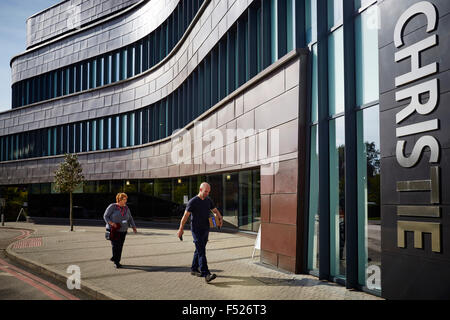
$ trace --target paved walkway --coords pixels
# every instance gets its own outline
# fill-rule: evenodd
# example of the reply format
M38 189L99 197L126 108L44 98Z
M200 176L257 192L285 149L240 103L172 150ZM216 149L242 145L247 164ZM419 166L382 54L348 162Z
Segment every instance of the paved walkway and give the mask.
M370 300L379 298L365 293L351 290L337 284L320 281L315 277L307 275L297 275L276 270L259 263L259 252L251 259L255 237L239 233L233 234L227 233L211 232L207 248L208 263L210 270L219 276L208 285L204 280L190 275L190 266L194 249L191 232L186 229L182 243L176 236L176 230L156 228L138 228L138 234L128 233L125 243L121 262L125 267L117 270L109 259L112 254L110 242L104 239L104 227L76 226L74 232L69 232L69 226L40 225L31 223L7 223L6 227L29 229L35 230L28 237L10 245L7 251L9 257L18 259L48 274L53 274L61 280L71 275L66 272L70 265L80 266L82 289L98 298L125 299L216 300L260 300L345 300Z

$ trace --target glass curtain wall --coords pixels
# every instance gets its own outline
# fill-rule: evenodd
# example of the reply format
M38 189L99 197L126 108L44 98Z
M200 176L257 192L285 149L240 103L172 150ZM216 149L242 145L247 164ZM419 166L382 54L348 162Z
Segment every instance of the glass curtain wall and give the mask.
M305 26L306 40L309 46L311 52L310 81L311 94L309 99L310 109L309 117L310 125L310 148L309 205L308 248L308 269L314 272L318 272L319 268L319 180L319 148L318 115L318 62L317 31L317 0L305 0Z
M319 270L331 279L347 279L347 262L346 237L348 233L358 233L358 250L355 257L349 256L358 261L357 277L360 288L365 288L368 275L367 267L380 265L380 192L379 188L380 170L379 124L378 45L378 13L376 0L355 0L349 5L343 0L305 0L305 24L306 38L311 54L310 65L309 124L310 122L309 188L308 269L315 275ZM346 230L346 184L356 184L357 196L355 200L357 207L357 230ZM345 154L355 149L357 162L357 178L353 181L346 181L346 163ZM351 139L346 139L345 134L347 127L353 125L346 122L348 114L355 114L356 143ZM319 216L323 219L329 216L329 238L319 234L320 221ZM322 172L327 172L327 178L321 177L320 182L328 184L329 195L321 195L319 191L319 178ZM354 46L344 46L348 34L346 26L354 27ZM354 70L355 87L350 89L345 77L348 70ZM329 265L321 262L319 268L319 253L322 249L329 253ZM319 148L329 151L329 162L319 162ZM329 212L319 213L319 204L328 196ZM317 16L327 16L326 22L318 21ZM350 21L344 22L344 17L353 17ZM349 59L347 54L353 54L356 59ZM319 136L319 132L327 132L327 136ZM318 61L326 62L318 68ZM325 243L319 241L319 235L321 239L326 239Z
M239 230L257 232L260 225L260 169L253 169L237 172L174 178L162 179L88 181L82 186L76 190L74 200L76 218L100 218L106 208L110 203L115 202L115 195L120 192L125 192L129 197L128 204L135 218L146 220L179 222L184 212L187 201L198 194L200 183L206 181L211 185L210 197L220 212L232 212L238 224L226 223L225 227L238 228ZM31 191L30 206L31 214L40 217L48 216L57 217L66 217L67 206L63 204L67 201L64 194L57 192L53 183L49 184L34 184L28 185ZM222 199L236 201L235 206L227 208ZM233 177L227 184L227 176Z
M371 268L381 268L381 225L380 202L380 143L379 110L378 102L379 92L378 65L373 61L378 61L378 25L379 21L376 1L360 0L355 3L355 10L362 10L355 20L355 47L356 93L357 115L357 150L358 182L358 281L361 286L365 287L368 276L372 273ZM371 285L376 293L381 293L380 282Z
M344 67L343 10L343 5L342 0L328 0L327 4L328 18L328 28L329 32L328 39L328 107L330 119L329 124L329 151L330 177L329 181L330 187L330 272L331 276L341 277L346 278L345 235L345 122L343 114L345 108Z

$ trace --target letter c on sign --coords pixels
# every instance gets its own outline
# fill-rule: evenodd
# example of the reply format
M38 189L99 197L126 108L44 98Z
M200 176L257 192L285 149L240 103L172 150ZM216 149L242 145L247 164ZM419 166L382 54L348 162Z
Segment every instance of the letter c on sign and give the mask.
M403 38L403 32L404 28L409 21L411 19L417 15L421 14L425 14L428 20L427 28L427 32L429 33L437 29L437 10L435 6L431 3L427 1L422 1L415 4L406 10L399 19L396 25L394 33L394 39L395 45L398 49L404 45Z

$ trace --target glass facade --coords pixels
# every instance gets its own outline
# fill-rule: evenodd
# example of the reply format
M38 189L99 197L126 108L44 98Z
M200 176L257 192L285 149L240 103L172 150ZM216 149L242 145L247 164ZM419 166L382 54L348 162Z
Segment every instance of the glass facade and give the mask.
M233 217L232 220L225 218L225 227L248 231L257 232L260 224L260 169L253 169L243 171L211 175L184 177L164 179L136 180L112 180L90 181L86 182L81 189L74 193L74 218L102 219L104 211L109 203L115 202L115 195L119 192L125 192L129 197L128 205L134 217L138 220L179 222L183 214L187 201L198 194L198 189L202 181L210 183L211 189L210 197L224 217ZM29 202L29 215L39 217L68 217L67 194L61 194L55 191L53 182L27 185L20 188L23 192L15 196ZM0 187L1 194L8 195L8 190L13 191L19 187ZM227 176L233 176L233 180L229 180Z
M329 182L330 188L330 268L332 276L345 276L345 271L346 267L345 260L345 176L345 124L344 117L340 117L330 122L330 137L329 141L330 145L329 159L330 167L330 176Z
M307 267L310 272L324 279L342 281L350 287L366 288L367 268L372 265L381 266L380 221L380 199L379 180L380 176L379 117L378 101L379 97L378 72L378 28L374 23L377 19L377 1L315 0L306 0L305 5L305 23L306 37L311 54L310 71L309 121L310 125L309 145L309 187L308 252ZM357 251L346 241L349 237L357 240ZM345 158L357 158L356 165ZM348 194L349 190L357 190L356 195ZM326 21L316 18L327 16ZM319 160L319 150L323 158ZM356 206L356 212L350 209Z

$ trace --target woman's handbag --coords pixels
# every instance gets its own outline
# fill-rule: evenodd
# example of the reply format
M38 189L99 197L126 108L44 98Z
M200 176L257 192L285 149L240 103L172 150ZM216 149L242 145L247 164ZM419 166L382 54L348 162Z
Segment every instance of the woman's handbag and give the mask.
M106 228L105 236L106 240L118 240L119 238L119 234L118 230L120 229L121 225L118 223L116 223L116 227L111 227L111 229Z

